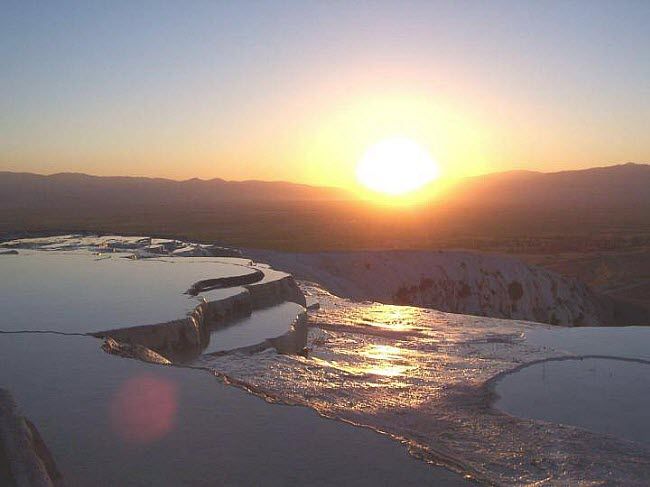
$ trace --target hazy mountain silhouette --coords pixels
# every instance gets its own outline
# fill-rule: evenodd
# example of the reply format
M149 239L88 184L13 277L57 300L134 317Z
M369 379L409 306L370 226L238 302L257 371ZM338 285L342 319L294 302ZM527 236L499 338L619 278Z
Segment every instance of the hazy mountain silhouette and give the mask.
M650 165L626 164L617 166L553 173L518 171L466 178L428 204L414 207L381 207L359 200L356 195L345 190L287 183L254 181L230 182L219 179L177 181L162 179L125 177L98 177L79 174L58 174L47 176L23 173L0 172L0 237L67 232L88 232L156 235L222 243L235 246L299 250L424 248L450 247L531 250L543 245L543 250L609 248L628 242L644 242L650 225Z
M47 176L28 173L0 172L0 205L6 210L19 210L73 206L118 207L140 207L163 206L207 208L225 202L242 202L338 201L355 199L354 195L342 189L281 182L247 181L238 182L215 179L208 180L194 179L179 181L157 178L129 177L100 177L74 173L64 173ZM517 171L491 174L460 180L436 200L446 206L483 207L612 208L637 208L650 206L650 164L631 164L552 173Z
M176 206L183 207L192 206L209 207L226 201L233 202L277 201L313 201L350 199L350 195L338 188L318 187L283 182L247 181L236 182L219 179L202 180L197 178L181 181L158 178L130 177L101 177L75 173L62 173L47 176L27 173L0 172L0 204L6 209L30 209L78 206L119 207L128 206L136 207L147 206Z
M549 173L544 173L529 171L514 171L490 174L461 180L441 197L446 204L469 206L507 206L561 208L634 208L650 206L650 165L629 163L614 166Z

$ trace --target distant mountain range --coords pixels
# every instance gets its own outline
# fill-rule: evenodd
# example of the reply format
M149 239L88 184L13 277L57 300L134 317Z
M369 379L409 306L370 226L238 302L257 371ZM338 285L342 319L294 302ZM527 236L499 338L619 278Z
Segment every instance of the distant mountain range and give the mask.
M621 165L550 173L526 171L515 171L490 174L461 180L440 198L448 204L468 206L513 206L559 208L634 208L650 206L650 165L629 163Z
M237 203L306 201L310 202L355 200L355 195L342 189L281 182L208 180L194 179L179 181L156 178L130 177L102 177L73 173L63 173L46 176L28 173L0 172L0 205L6 210L16 209L65 208L77 206L106 208L141 207L194 207L209 208L226 202ZM460 180L435 200L437 204L448 206L477 207L618 208L650 207L650 164L631 164L551 173L519 171L492 174Z
M201 180L197 178L183 181L156 178L134 177L101 177L75 173L60 173L47 176L29 173L0 172L0 205L6 209L13 208L21 209L45 207L95 206L104 207L178 206L183 207L191 206L210 207L224 202L287 201L331 201L351 198L349 194L339 188L319 187L284 182L246 181L226 181L222 179Z
M650 165L626 164L601 168L551 173L516 171L463 179L442 194L433 192L429 203L411 207L378 207L345 190L281 182L205 180L194 179L185 181L132 177L99 177L80 174L58 174L47 176L24 173L0 172L0 238L75 232L119 233L129 235L153 235L247 247L299 250L430 248L442 247L496 249L522 249L602 248L650 241Z
M521 255L540 265L548 265L568 276L577 276L589 284L613 289L612 296L643 307L642 313L650 304L650 284L647 264L650 253L650 164L627 164L615 166L551 173L516 171L463 179L442 193L432 191L433 198L426 204L410 207L384 207L359 200L356 195L345 190L280 182L205 180L176 181L163 179L124 177L98 177L81 174L58 174L47 176L23 173L0 172L0 240L29 236L81 233L140 235L174 238L241 248L304 251L415 249L468 249ZM399 298L423 299L411 294ZM396 277L403 273L396 268Z

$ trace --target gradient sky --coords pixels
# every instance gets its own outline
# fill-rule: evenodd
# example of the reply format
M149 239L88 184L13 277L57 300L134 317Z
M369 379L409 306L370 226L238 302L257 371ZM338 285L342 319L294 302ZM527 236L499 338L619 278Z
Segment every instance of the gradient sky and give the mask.
M0 18L0 170L47 173L72 171L103 175L139 175L184 178L268 179L346 186L353 184L355 165L369 144L393 135L412 137L437 159L445 176L452 177L513 169L557 170L627 162L650 162L650 1L572 1L334 2L173 1L39 2L3 0Z

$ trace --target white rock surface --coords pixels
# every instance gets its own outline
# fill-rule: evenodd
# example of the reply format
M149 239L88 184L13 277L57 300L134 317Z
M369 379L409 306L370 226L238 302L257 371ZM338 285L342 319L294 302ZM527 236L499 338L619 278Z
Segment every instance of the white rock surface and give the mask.
M567 278L541 268L530 266L514 258L505 256L457 251L374 251L352 252L296 253L250 250L245 253L254 259L269 263L275 268L292 273L296 278L317 282L336 295L360 301L372 300L390 304L405 304L458 313L541 322L567 326L582 325L598 326L611 323L613 311L607 301L594 293L585 285L576 280Z

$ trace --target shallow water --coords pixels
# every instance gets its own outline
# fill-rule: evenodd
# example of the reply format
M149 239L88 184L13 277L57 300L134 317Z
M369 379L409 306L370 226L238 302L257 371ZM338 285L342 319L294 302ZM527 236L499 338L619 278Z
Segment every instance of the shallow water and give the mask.
M269 338L274 338L282 335L288 331L293 323L304 309L301 305L291 302L285 302L279 305L254 311L250 316L234 322L225 327L212 332L210 336L210 341L203 353L231 350L260 343Z
M352 485L466 485L462 477L411 458L402 446L374 432L323 419L306 408L271 405L239 389L226 386L205 370L158 366L108 355L100 350L101 341L89 337L26 333L22 334L0 333L0 386L9 389L24 412L38 428L65 477L66 485ZM20 255L0 259L0 331L47 330L76 333L121 326L166 321L194 308L197 300L182 294L195 280L241 274L243 267L205 259L182 258L135 261L114 256L100 260L87 253L20 251ZM258 343L266 338L283 334L303 308L291 302L255 312L249 317L211 334L209 351L225 350ZM206 292L210 300L242 290L237 288ZM286 275L266 268L267 279Z
M562 343L577 345L563 335L565 330L531 323L460 315L413 307L392 306L369 302L354 302L331 295L316 285L302 284L309 299L319 299L320 309L310 312L309 353L307 357L278 355L269 351L246 357L238 354L200 357L200 363L258 391L288 402L307 405L329 416L368 426L406 440L414 452L497 485L593 485L606 483L645 486L650 470L650 450L643 445L584 431L578 432L554 423L539 424L494 413L490 406L486 385L493 377L526 363L578 353L562 349ZM629 337L619 336L621 341L636 340L650 345L650 335L631 329ZM600 334L594 340L606 351L605 343L617 341ZM528 337L539 333L535 340Z
M236 276L252 272L251 268L242 264L247 260L235 258L172 258L137 260L127 259L119 254L97 256L85 251L74 252L21 250L19 255L3 256L0 260L0 275L8 277L0 280L0 331L35 330L57 331L67 333L84 333L115 328L164 322L184 317L196 307L202 299L213 301L242 292L242 287L212 290L195 297L184 293L195 282L202 279ZM252 315L213 332L206 353L227 350L257 344L268 338L276 337L286 333L297 316L304 308L297 304L288 302L265 309L254 311ZM281 278L287 274L264 267L265 276L260 282Z
M578 327L574 328L552 327L539 327L525 331L527 343L544 348L561 349L573 355L605 355L615 357L650 360L650 327L644 326L614 327Z
M613 359L569 359L571 360L552 361L535 364L503 377L496 386L496 392L500 397L494 406L512 415L577 426L600 433L617 436L633 441L650 443L650 365L633 361L625 361Z
M371 431L320 418L310 409L269 404L239 389L226 386L206 371L146 364L105 354L99 349L100 341L87 337L34 334L9 335L0 333L0 355L4 363L0 370L0 386L10 390L25 415L34 422L50 448L68 486L233 485L466 485L461 478L445 470L427 465L410 457L400 445Z
M267 398L309 406L330 417L365 425L404 440L416 454L497 484L516 485L552 481L560 485L572 484L578 477L584 485L604 479L644 486L650 467L650 451L643 450L640 445L584 432L579 434L552 423L540 425L491 412L483 388L488 380L523 363L581 353L581 343L594 343L605 354L609 343L617 342L599 333L567 337L563 330L514 321L457 315L426 309L353 302L333 296L317 286L304 285L310 301L317 299L322 306L310 314L309 356L280 355L271 350L255 354L201 355L195 362ZM329 477L319 466L319 459L305 460L320 476L290 471L281 483L298 483L303 478L383 485L398 482L379 468L380 476L362 475L343 461L342 477ZM215 349L252 340L247 333L239 334L234 327L218 331L225 334L211 344ZM633 355L647 349L650 335L632 329L628 337L621 335L619 341L638 341ZM47 370L60 370L59 375L50 376L43 388L58 386L57 377L74 377L83 374L53 363ZM312 424L286 423L279 436L292 428L303 437ZM349 449L335 440L322 447L338 449L345 456L353 456L359 446ZM37 356L32 356L33 365L24 364L25 373L39 375ZM246 407L236 399L231 408L247 416ZM184 385L163 385L154 388L174 392ZM251 317L250 325L265 314L279 311L271 309ZM254 453L256 461L267 462L262 451ZM208 437L213 440L221 434L215 430ZM258 475L254 472L243 472L236 475ZM538 458L547 459L544 464L535 463ZM73 348L66 352L75 360ZM30 383L28 376L18 383ZM197 401L190 408L202 408ZM184 418L182 424L190 424L192 420ZM42 310L28 307L33 314ZM172 403L163 397L160 404ZM226 435L228 445L235 440ZM165 453L155 461L165 461ZM334 469L341 459L329 465ZM37 322L42 315L32 314ZM241 471L251 466L250 459ZM103 402L109 394L102 391ZM50 353L45 346L40 353ZM187 438L183 444L194 445Z
M158 323L180 318L196 307L198 300L183 293L195 282L202 279L239 275L251 272L248 268L229 263L227 259L209 259L173 258L138 260L126 259L117 254L99 257L86 252L53 252L21 250L19 255L0 256L0 307L4 313L0 321L0 330L54 330L64 332L88 332L128 326ZM210 291L210 299L216 299L240 292L241 288Z

